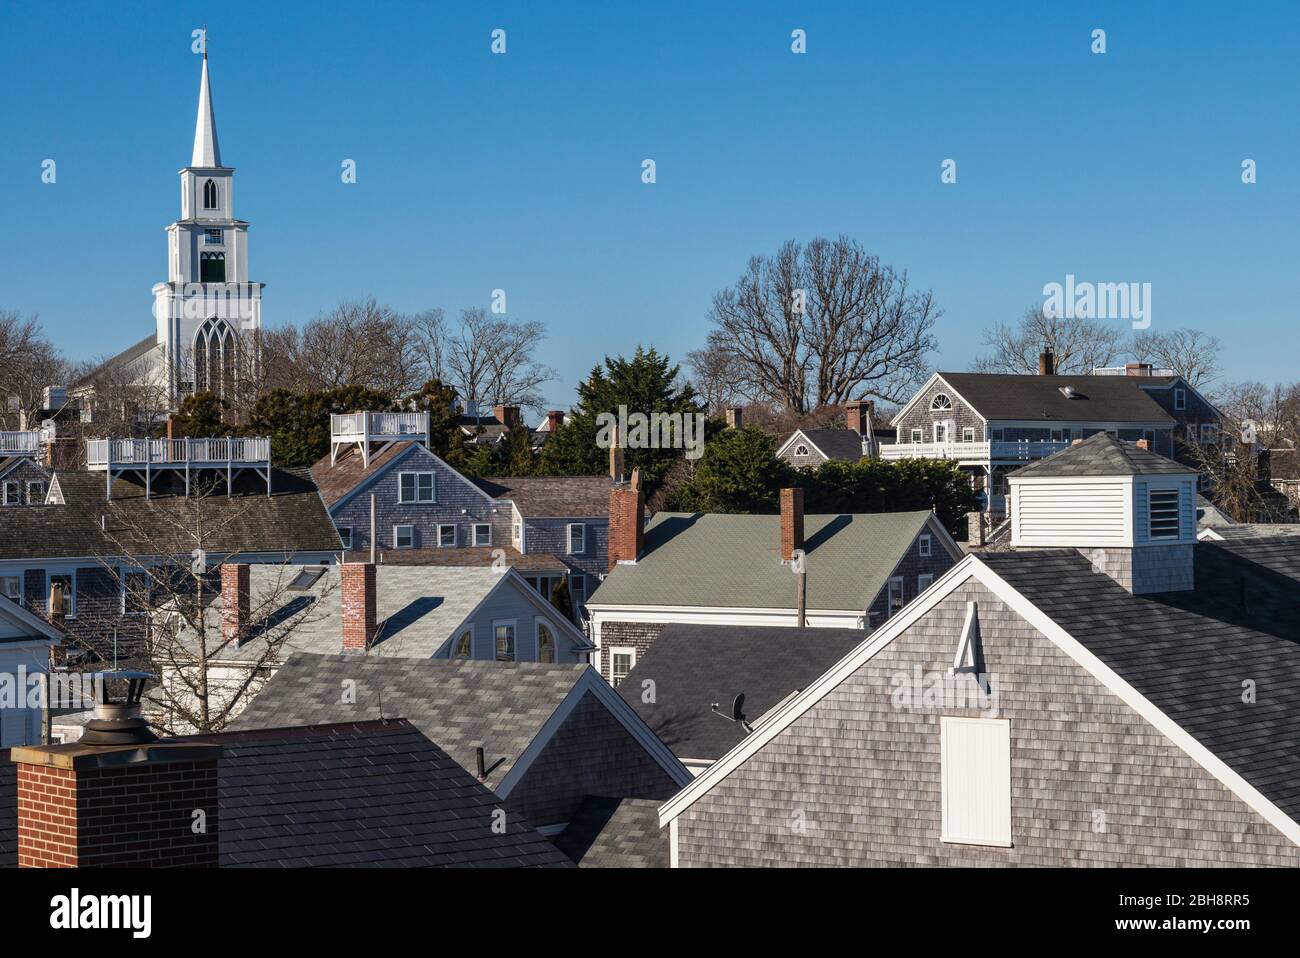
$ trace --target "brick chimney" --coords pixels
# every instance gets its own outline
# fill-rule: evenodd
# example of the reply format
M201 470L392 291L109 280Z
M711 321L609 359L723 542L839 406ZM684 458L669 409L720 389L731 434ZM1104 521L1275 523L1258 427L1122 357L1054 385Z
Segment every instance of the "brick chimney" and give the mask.
M174 415L168 414L165 426L165 439L170 440L181 438L181 431L175 420Z
M1055 374L1055 368L1054 353L1051 347L1047 345L1040 354L1039 359L1039 375L1049 376Z
M620 442L617 423L611 431L609 454L609 476L615 483L622 483L624 476L624 454Z
M870 417L875 405L872 401L862 400L852 400L845 404L847 427L862 436L871 436Z
M495 418L509 429L515 428L520 422L520 407L517 405L503 405L499 404L494 407L494 412Z
M725 420L728 428L738 430L743 428L743 408L735 406L728 406L725 411Z
M780 492L780 500L781 560L790 561L793 557L793 551L804 549L804 490L800 488L783 488Z
M618 484L610 493L609 512L609 571L613 570L620 561L635 562L644 549L644 516L645 500L641 485L639 469L634 468L630 482Z
M1153 373L1153 365L1150 363L1135 363L1125 363L1125 375L1132 377L1150 377Z
M984 514L980 512L968 512L967 517L967 545L972 546L983 546L985 542L985 535Z
M374 641L377 629L377 600L376 567L372 562L359 563L344 563L341 567L342 645L344 652L355 651L364 652L370 648Z
M222 749L212 745L154 743L96 747L78 744L13 748L10 759L17 764L17 855L19 867L216 867L218 863L218 763Z
M1148 439L1142 438L1144 439L1137 440L1135 444L1138 448L1148 451L1150 450L1150 445Z
M221 567L222 639L238 645L249 623L250 607L250 565L240 563L223 563Z
M546 413L548 425L548 431L553 433L560 429L564 421L564 412L561 410L550 410Z

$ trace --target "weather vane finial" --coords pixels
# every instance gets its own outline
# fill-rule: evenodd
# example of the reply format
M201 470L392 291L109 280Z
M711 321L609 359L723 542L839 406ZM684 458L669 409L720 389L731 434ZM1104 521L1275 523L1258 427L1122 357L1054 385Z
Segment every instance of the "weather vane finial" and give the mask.
M206 61L208 57L208 30L206 22L203 27L203 59Z

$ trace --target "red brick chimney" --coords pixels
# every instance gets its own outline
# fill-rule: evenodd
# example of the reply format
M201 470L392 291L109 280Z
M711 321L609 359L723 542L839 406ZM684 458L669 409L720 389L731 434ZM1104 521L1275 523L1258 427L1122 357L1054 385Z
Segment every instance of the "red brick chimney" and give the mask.
M792 560L794 550L804 549L804 490L800 488L785 488L780 491L781 560L786 561Z
M1125 363L1125 375L1132 377L1148 377L1152 375L1154 366L1150 363Z
M344 563L341 568L342 646L344 651L367 651L373 643L377 629L377 602L376 565L368 563Z
M549 410L547 413L548 431L553 433L560 429L564 421L564 412L561 410Z
M166 417L165 434L165 438L169 440L180 438L180 430L176 423L174 416L170 414Z
M505 405L499 404L494 407L494 412L495 418L509 429L515 428L520 423L520 407L517 405Z
M1051 376L1055 374L1055 370L1054 353L1051 347L1047 346L1040 354L1039 359L1039 375Z
M635 562L644 549L644 514L645 500L641 485L639 469L634 468L630 482L618 484L611 492L609 507L609 571L613 570L620 561Z
M743 408L735 406L728 406L725 411L725 419L727 427L731 429L743 429Z
M158 743L100 747L75 744L13 748L11 758L17 765L18 834L18 867L216 867L218 863L218 746Z
M238 645L248 625L250 612L250 568L249 564L223 563L221 567L222 639Z
M863 400L852 400L845 405L848 428L862 436L870 434L870 416L874 406L874 402Z

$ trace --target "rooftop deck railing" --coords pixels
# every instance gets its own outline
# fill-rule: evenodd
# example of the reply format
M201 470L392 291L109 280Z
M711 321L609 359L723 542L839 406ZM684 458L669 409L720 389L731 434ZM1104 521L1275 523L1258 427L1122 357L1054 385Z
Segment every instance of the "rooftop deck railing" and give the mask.
M93 439L87 441L87 467L91 469L104 469L112 467L149 466L178 466L253 465L270 463L270 438L223 437L219 438L146 439Z
M427 434L430 415L426 412L356 412L341 414L331 414L331 437L336 441L377 440L410 436L423 436Z
M41 447L39 431L31 430L27 431L8 431L0 432L0 455L6 456L15 455L26 455L38 453Z

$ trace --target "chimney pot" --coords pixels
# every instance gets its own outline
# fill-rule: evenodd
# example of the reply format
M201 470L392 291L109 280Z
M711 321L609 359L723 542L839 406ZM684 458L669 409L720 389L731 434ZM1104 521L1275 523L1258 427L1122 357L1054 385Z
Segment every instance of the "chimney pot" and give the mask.
M376 567L373 562L358 563L344 563L341 568L342 646L344 651L367 651L373 644L377 630L377 600Z
M780 491L780 502L781 560L792 561L794 550L802 550L804 546L804 489L797 488L785 488Z

